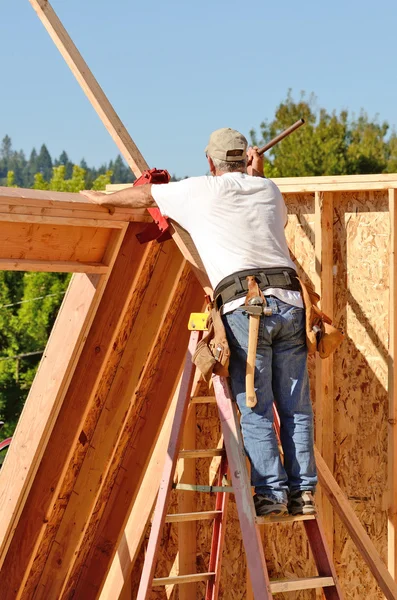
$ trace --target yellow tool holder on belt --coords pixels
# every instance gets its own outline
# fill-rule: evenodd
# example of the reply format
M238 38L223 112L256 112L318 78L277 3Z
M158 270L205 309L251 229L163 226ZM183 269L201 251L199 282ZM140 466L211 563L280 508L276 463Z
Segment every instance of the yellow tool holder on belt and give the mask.
M188 330L193 331L205 331L208 329L206 325L209 315L208 311L204 313L191 313L188 325Z

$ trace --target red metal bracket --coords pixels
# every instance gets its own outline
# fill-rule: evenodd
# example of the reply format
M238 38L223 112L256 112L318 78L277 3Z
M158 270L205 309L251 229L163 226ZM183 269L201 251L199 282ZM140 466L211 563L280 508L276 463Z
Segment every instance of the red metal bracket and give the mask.
M169 231L170 224L168 220L163 216L158 208L148 208L148 211L152 217L154 222L149 224L143 231L136 235L136 236L140 243L146 243L153 240L156 240L160 243L172 238ZM146 171L134 182L133 186L148 184L162 184L170 182L170 176L167 170L150 169Z

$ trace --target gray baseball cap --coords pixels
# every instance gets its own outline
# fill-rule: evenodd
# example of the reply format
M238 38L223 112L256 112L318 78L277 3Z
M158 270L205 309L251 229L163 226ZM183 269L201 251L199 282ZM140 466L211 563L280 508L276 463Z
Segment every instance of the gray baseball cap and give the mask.
M235 130L230 128L222 128L214 131L210 136L209 142L204 152L210 157L229 162L245 161L246 157L248 143L246 139L242 134Z

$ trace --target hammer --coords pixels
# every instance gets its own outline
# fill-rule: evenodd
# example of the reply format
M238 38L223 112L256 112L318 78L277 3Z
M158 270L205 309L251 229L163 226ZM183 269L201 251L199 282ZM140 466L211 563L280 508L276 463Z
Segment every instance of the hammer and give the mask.
M257 399L254 384L256 354L260 321L260 317L263 312L263 306L265 302L263 295L259 288L254 276L247 276L248 288L248 293L245 302L245 309L249 316L249 329L246 374L246 406L252 408L257 404Z

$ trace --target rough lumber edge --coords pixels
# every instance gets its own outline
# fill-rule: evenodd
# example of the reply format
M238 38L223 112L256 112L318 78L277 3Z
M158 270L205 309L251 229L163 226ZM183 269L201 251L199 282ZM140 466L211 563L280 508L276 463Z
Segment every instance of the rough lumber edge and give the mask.
M1 490L0 501L0 566L2 565L12 537L47 444L86 338L111 270L105 275L74 275L51 334L36 376L33 383L14 435L14 443L10 448L7 458L0 473ZM112 239L114 261L119 245L115 247ZM125 232L125 229L118 234L120 245Z
M333 194L329 192L315 192L315 267L316 277L314 282L316 290L321 296L321 310L333 319ZM334 444L333 440L334 430L333 356L323 360L316 354L316 444L319 451L332 472L334 463ZM334 524L332 507L327 499L320 493L319 503L322 520L331 554L333 554L333 548Z
M315 455L320 483L335 511L345 526L357 548L370 569L385 597L389 600L396 600L397 596L397 586L379 555L375 547L355 513L348 500L343 493L321 455L317 449L315 449Z
M397 351L397 229L397 194L395 189L389 189L390 240L390 286L389 291L390 295L389 310L389 345L388 368L388 391L389 399L388 422L388 476L389 498L388 521L388 568L395 581L397 577L397 459L396 455L397 451L397 371L396 367Z

